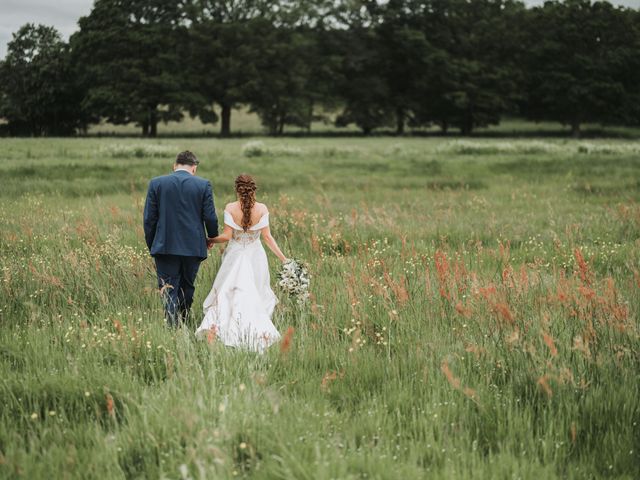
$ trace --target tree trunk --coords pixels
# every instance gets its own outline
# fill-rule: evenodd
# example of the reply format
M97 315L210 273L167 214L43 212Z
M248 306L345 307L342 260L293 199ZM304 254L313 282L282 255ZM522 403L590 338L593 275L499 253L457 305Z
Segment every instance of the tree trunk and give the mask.
M285 117L284 113L283 115L280 115L279 120L278 131L278 135L282 135L284 131Z
M398 135L402 135L404 134L405 126L405 116L404 109L401 107L397 107L396 112L396 134Z
M462 135L466 136L471 134L473 129L473 120L471 116L472 115L466 115L463 120L463 123L461 127L461 131Z
M227 104L221 104L221 124L220 137L229 137L231 133L230 131L231 109L231 105Z
M447 135L449 126L449 124L447 120L442 120L440 125L443 135Z
M156 137L157 135L157 126L158 122L157 113L155 109L155 108L151 110L150 111L150 116L149 120L150 126L149 136L152 137Z
M313 117L314 104L313 100L310 100L309 103L308 107L307 128L307 134L310 134L311 132Z
M149 124L148 120L145 119L142 123L141 128L142 126L142 135L143 137L147 137L149 134Z
M269 134L272 136L276 136L278 131L278 122L277 117L274 117L269 123Z
M580 128L580 124L579 120L573 120L571 124L571 133L573 138L580 138L581 134Z

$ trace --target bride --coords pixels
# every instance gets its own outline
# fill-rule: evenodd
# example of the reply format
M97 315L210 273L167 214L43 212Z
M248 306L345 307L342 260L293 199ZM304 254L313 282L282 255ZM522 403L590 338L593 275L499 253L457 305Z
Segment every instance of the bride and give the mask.
M229 242L222 257L222 262L210 292L203 304L205 317L196 331L196 336L205 336L212 335L226 345L244 347L254 351L262 352L272 344L279 340L280 335L270 318L278 301L270 286L270 278L266 253L260 241L260 236L275 255L283 262L287 260L279 248L269 230L269 214L266 205L255 201L256 183L250 175L239 175L235 181L235 188L238 200L225 206L224 215L224 230L219 236L209 239L209 244Z

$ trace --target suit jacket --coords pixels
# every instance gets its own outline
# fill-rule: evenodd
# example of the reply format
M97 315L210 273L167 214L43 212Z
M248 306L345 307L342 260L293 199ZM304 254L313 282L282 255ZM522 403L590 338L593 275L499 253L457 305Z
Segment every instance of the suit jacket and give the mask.
M152 256L162 254L199 257L202 261L207 258L205 228L209 237L218 236L218 222L215 210L211 183L203 178L197 177L184 170L178 170L171 174L153 178L149 183L144 211L144 230L146 243Z

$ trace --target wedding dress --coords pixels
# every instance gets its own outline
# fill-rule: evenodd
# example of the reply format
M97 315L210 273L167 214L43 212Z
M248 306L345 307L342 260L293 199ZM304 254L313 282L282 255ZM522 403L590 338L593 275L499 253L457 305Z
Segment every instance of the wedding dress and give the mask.
M264 214L256 225L249 228L246 232L236 224L230 212L224 211L224 223L233 229L233 234L222 256L222 263L214 281L212 288L203 305L205 316L196 331L196 336L207 336L212 332L216 339L228 346L242 347L254 351L262 352L268 347L280 339L280 335L270 318L278 301L270 286L270 277L266 253L260 239L261 234L260 230L269 225L269 213Z

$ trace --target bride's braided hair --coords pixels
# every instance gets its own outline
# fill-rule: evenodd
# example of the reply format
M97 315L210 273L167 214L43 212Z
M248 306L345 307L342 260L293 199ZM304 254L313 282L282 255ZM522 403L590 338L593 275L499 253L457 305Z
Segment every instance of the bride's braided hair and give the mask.
M241 208L243 215L241 225L244 231L247 231L251 222L251 211L255 203L255 194L257 187L255 180L250 175L242 174L237 177L235 181L235 189L239 199Z

